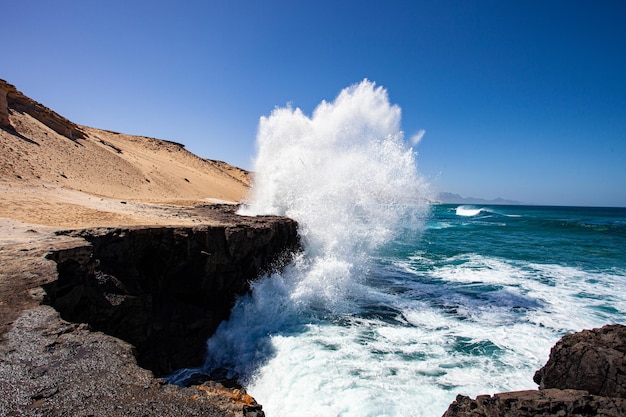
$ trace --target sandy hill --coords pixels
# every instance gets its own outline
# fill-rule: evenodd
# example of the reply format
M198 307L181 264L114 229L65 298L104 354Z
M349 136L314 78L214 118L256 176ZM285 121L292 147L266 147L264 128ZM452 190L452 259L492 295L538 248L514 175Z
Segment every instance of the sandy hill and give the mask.
M186 150L182 144L152 138L129 135L78 125L24 95L13 86L0 79L0 224L3 234L9 233L8 223L18 221L33 224L65 227L103 226L125 224L191 224L202 220L189 207L220 202L239 202L246 196L251 178L248 172L223 162L203 159Z

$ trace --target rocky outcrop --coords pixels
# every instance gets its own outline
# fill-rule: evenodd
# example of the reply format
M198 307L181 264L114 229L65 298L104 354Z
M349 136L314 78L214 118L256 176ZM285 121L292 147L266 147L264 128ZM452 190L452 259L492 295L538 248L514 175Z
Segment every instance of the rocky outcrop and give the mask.
M228 315L236 297L247 291L249 281L264 272L281 265L285 256L298 248L297 224L289 219L270 217L238 217L224 207L223 216L236 217L236 221L214 226L107 229L83 231L79 232L90 244L53 252L48 256L58 263L58 280L44 286L47 294L46 303L57 309L65 320L78 323L88 323L92 328L117 337L136 347L138 364L159 375L168 374L179 368L197 366L203 363L207 339Z
M24 95L13 86L5 81L0 79L0 128L13 129L10 122L9 115L11 111L15 111L28 114L59 134L72 140L83 139L87 136L79 127L79 126L48 108Z
M608 325L598 329L588 330L564 336L552 349L547 364L535 374L534 381L540 385L540 390L522 391L479 396L474 400L466 396L459 395L445 413L443 417L547 417L588 416L621 417L626 415L626 325Z
M2 80L0 80L0 128L11 128L10 120L9 119L7 95L9 91L9 84Z
M587 330L565 336L552 348L549 359L545 366L535 373L534 380L543 389L552 388L585 390L594 395L626 398L626 327L621 325L608 325L599 329Z
M614 398L590 395L587 391L552 389L535 391L531 390L496 394L492 396L479 396L474 400L466 396L459 395L445 413L444 417L570 417L588 417L592 416L603 417L622 417L626 415L626 400L621 398Z

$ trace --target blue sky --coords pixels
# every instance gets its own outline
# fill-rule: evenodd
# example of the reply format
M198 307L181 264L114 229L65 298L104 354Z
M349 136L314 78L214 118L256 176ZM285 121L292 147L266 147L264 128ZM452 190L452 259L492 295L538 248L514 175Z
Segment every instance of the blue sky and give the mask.
M489 199L499 197L538 204L626 206L626 3L622 1L314 1L55 1L0 1L2 8L0 76L28 95L79 124L177 141L198 155L251 169L259 118L288 103L309 114L321 100L332 101L343 88L367 78L388 89L391 102L402 107L402 127L407 139L423 129L427 132L417 148L419 169L438 190Z

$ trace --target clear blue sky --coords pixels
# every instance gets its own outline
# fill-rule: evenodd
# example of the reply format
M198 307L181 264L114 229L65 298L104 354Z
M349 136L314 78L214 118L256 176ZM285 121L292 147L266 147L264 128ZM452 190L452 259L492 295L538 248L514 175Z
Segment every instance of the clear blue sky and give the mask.
M258 118L289 102L309 114L321 100L332 101L343 88L367 78L388 89L391 102L402 107L402 127L407 139L422 129L427 132L417 148L419 169L438 189L466 196L515 199L538 204L626 206L626 1L356 1L97 1L0 0L2 10L0 76L28 95L79 124L177 141L199 155L251 169Z

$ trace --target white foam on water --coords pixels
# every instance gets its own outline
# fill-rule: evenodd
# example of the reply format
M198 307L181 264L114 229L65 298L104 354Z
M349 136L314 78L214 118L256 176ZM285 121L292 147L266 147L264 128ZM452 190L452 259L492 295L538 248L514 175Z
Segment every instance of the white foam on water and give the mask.
M473 396L512 390L536 389L532 378L535 371L546 363L551 346L566 333L626 321L626 276L603 271L591 272L577 268L551 264L540 264L506 260L471 254L456 256L435 263L423 261L423 253L396 264L401 270L414 275L413 279L405 279L404 284L408 291L395 302L402 313L402 317L411 327L406 328L388 327L381 332L402 335L389 340L390 345L399 350L419 344L424 347L423 356L420 360L404 362L404 367L416 373L421 369L427 369L431 378L404 382L424 384L435 390L440 387L454 387L452 391L440 389L433 398L440 408L438 413L415 413L424 416L441 415L452 399L448 394L453 392ZM426 400L417 395L416 401Z
M428 265L426 272L418 257L398 265L405 270L435 281L429 287L418 280L413 282L414 292L411 296L416 299L429 299L434 308L420 306L418 310L405 312L404 316L416 326L424 327L432 322L431 331L449 336L454 335L476 340L487 340L503 350L500 360L508 363L499 370L503 374L520 369L526 369L525 383L513 389L533 388L528 376L545 363L550 348L563 334L613 323L626 321L626 276L603 271L592 272L573 267L550 264L529 263L492 258L479 255L470 254L452 257L440 262L440 266ZM411 262L418 262L414 269Z
M248 388L258 397L263 398L264 410L270 415L286 416L295 414L309 416L376 416L433 415L441 414L441 407L434 400L441 395L441 389L424 382L430 378L428 369L410 368L406 366L406 355L414 355L427 348L426 343L410 346L416 335L398 333L394 335L387 326L373 322L350 326L337 326L333 325L313 326L305 333L297 337L277 336L273 341L279 353L267 364L267 370L258 376ZM405 342L404 346L396 345Z
M512 309L526 312L527 320L533 325L550 328L557 333L601 326L608 323L626 319L626 281L623 275L606 271L587 271L579 268L554 264L540 264L494 258L473 254L452 257L440 262L440 266L420 262L421 256L409 258L407 262L398 264L403 270L416 274L424 274L441 281L439 285L455 288L458 292L448 292L459 298L459 293L466 292L474 286L483 287L478 301L467 298L459 300L459 304L469 305L468 315L474 318L483 316L488 317L490 312L496 311L496 315L505 321L507 316L503 311ZM442 297L447 296L442 289ZM429 268L425 273L424 267Z

